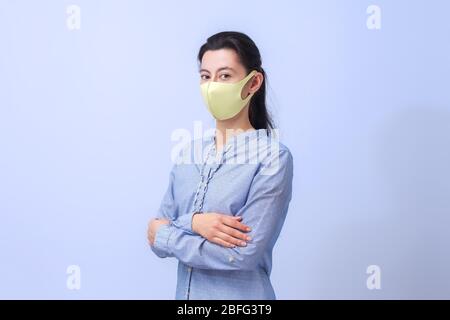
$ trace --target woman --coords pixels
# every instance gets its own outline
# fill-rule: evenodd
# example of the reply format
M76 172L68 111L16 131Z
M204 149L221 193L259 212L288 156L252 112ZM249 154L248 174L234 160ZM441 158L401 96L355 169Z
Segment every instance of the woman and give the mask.
M272 264L272 251L285 219L292 193L293 159L288 148L273 138L273 125L266 108L265 85L265 73L261 65L260 53L254 42L246 34L235 32L222 32L210 37L200 49L198 56L201 80L201 91L207 107L216 120L216 133L211 137L192 142L186 150L192 156L194 152L192 145L199 145L207 150L205 157L200 163L175 164L171 170L169 184L156 218L149 222L148 239L152 249L159 257L174 257L179 260L176 299L276 299L270 279ZM248 143L253 147L249 150Z

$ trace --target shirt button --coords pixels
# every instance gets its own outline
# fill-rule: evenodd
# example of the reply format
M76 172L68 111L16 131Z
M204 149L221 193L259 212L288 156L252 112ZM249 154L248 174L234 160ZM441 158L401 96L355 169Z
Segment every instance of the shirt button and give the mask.
M230 263L234 262L234 257L233 256L229 256L229 259L228 259Z
M188 271L191 272L192 271L192 267L188 267Z

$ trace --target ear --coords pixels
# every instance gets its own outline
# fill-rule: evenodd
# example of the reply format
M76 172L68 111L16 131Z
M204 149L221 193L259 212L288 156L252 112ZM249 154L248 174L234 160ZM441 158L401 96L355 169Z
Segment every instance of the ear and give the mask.
M259 88L263 85L264 79L264 77L262 73L261 72L257 72L252 78L251 82L250 80L250 85L248 89L250 94L254 93L259 90Z

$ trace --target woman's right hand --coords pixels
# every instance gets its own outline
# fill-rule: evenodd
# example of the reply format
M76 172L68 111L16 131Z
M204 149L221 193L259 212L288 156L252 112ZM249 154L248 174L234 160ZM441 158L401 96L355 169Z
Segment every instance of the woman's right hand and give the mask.
M213 212L207 213L197 213L193 215L192 222L192 230L211 242L218 244L225 247L232 248L238 246L245 246L247 245L246 241L252 240L250 237L241 231L248 232L252 229L239 221L243 218L239 216L232 216Z

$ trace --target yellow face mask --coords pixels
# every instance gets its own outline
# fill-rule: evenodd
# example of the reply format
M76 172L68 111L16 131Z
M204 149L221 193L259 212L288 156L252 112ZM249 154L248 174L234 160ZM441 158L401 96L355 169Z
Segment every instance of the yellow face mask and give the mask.
M201 92L205 103L210 113L218 120L224 120L229 119L237 115L245 106L254 94L250 94L244 99L241 98L241 93L244 86L245 86L252 76L256 74L256 70L253 70L243 79L235 83L225 83L209 81L201 84Z

